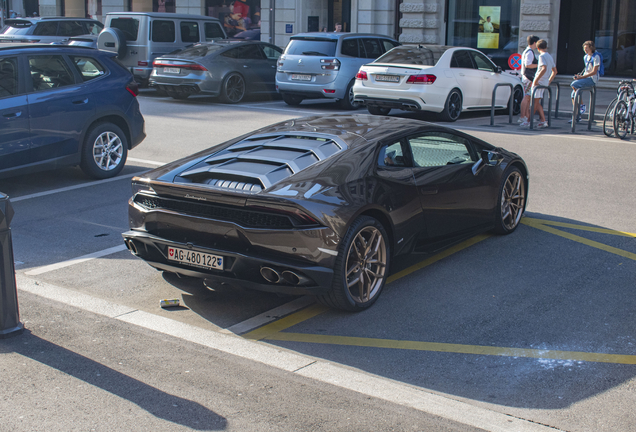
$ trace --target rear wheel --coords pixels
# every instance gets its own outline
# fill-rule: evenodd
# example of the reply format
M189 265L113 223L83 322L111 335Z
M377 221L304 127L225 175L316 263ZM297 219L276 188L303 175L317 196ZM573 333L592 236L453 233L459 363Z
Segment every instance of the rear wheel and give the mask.
M524 96L522 87L518 86L514 88L513 99L513 115L519 115L519 114L521 110L520 106ZM505 111L509 112L509 110L510 100L508 103L507 110Z
M282 96L283 101L288 105L293 106L298 106L303 100L304 99L300 96L283 93Z
M334 271L333 289L328 294L317 297L320 302L330 307L351 311L361 311L371 306L377 300L387 279L390 261L390 253L388 237L384 228L378 220L368 216L360 216L353 223L342 241Z
M341 108L348 110L354 110L359 108L360 104L354 101L354 94L353 92L354 80L352 80L347 87L346 92L344 98L340 100L340 104Z
M242 101L245 95L246 91L246 84L244 78L240 74L236 73L231 73L224 79L221 90L220 97L222 102L232 104L238 103Z
M368 105L367 108L369 113L373 115L380 115L385 116L389 114L392 108L388 108L371 105Z
M117 125L110 123L99 123L89 130L86 136L82 151L81 168L89 176L99 179L103 179L116 176L124 167L127 156L128 143L124 133Z
M614 98L609 104L604 117L603 126L603 131L606 136L611 137L614 133L614 112L616 105L618 101L618 98Z
M627 134L631 129L631 119L629 115L628 104L624 101L618 101L615 108L614 112L613 125L615 133L617 138L624 139Z
M495 232L502 234L508 234L514 231L519 224L525 208L526 198L526 183L520 170L515 167L511 167L505 172L502 182L500 186L495 224Z
M442 120L447 121L453 122L457 120L461 114L462 108L462 98L461 94L458 89L453 89L449 94L446 101L444 108L441 114Z

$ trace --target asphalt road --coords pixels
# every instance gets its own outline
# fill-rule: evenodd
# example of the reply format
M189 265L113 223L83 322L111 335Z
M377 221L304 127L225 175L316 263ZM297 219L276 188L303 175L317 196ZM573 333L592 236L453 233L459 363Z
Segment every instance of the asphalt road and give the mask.
M545 425L567 431L635 431L633 408L636 402L636 327L635 312L636 253L635 182L636 139L623 141L603 136L598 127L572 136L564 120L556 120L553 129L523 132L499 115L496 127L488 127L489 117L475 113L451 125L524 156L530 170L529 204L523 224L511 236L479 236L434 257L411 256L399 262L381 298L370 310L356 314L327 310L304 299L247 291L210 291L195 280L162 275L125 251L120 234L127 229L126 209L132 176L265 125L299 116L340 112L332 103L305 103L292 109L279 100L253 100L229 107L207 97L178 101L144 92L139 98L149 137L130 153L126 169L116 180L92 182L76 168L0 180L0 190L10 195L16 214L12 224L15 260L27 334L0 343L3 396L0 415L15 430L32 430L54 409L61 410L49 420L61 430L125 430L126 421L141 417L139 430L276 430L453 430L495 429L496 421L474 421L469 411L464 415L415 407L399 398L349 386L351 372L401 386L397 393L416 390L484 412L527 420L523 425ZM240 334L254 346L272 348L337 367L344 379L333 379L327 372L298 376L272 362L265 366L248 359L216 352L161 328L147 324L161 318L212 335ZM140 316L134 322L90 308L91 301L124 307ZM170 310L159 309L160 298L180 298L184 307ZM104 366L111 385L80 372ZM182 405L201 423L183 419L170 405ZM137 390L149 397L132 397L112 382ZM109 428L107 421L122 412L127 413ZM5 388L13 384L28 389L21 393ZM63 357L78 366L77 370L64 366ZM69 307L74 292L83 300ZM253 385L261 392L238 392ZM60 408L78 402L80 410ZM20 409L32 414L18 420ZM168 414L157 408L166 403Z

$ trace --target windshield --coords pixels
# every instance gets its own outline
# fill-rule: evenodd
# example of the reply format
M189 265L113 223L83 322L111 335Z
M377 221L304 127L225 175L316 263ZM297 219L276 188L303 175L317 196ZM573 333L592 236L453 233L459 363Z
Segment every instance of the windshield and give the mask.
M200 58L217 51L227 47L227 45L211 44L201 44L183 50L178 52L178 58Z
M337 40L321 39L309 38L311 39L297 38L290 41L285 51L285 54L294 55L310 55L331 57L335 55Z
M28 21L24 20L7 20L5 25L0 32L0 34L7 35L24 35L28 34L28 32L32 24Z
M139 20L131 18L113 18L110 22L110 27L117 28L121 30L125 35L127 41L136 41L138 36Z
M434 66L445 51L452 47L444 46L408 46L407 45L393 48L382 56L375 60L373 63L383 63L419 65L430 66Z

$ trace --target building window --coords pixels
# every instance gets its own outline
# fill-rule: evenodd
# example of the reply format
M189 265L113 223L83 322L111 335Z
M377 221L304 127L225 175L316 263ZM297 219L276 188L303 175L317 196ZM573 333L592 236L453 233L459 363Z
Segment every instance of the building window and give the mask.
M231 1L225 0L206 0L206 12L208 16L218 18L221 22L228 37L232 37L240 33L250 30L255 30L248 34L239 35L239 37L247 37L260 39L260 35L256 35L260 29L261 13L260 0L248 0L244 1L238 0Z

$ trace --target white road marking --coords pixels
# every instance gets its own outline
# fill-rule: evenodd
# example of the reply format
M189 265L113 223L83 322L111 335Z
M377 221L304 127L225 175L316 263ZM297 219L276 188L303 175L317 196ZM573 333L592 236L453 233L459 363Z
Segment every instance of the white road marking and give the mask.
M234 325L220 331L223 333L234 334L240 335L248 332L268 323L302 309L316 302L313 296L304 296L299 298L273 309L258 315L242 322Z
M128 156L127 161L139 163L142 163L150 165L158 166L162 166L170 162L161 162L148 160L144 159L134 158L129 157Z
M127 249L123 243L122 245L117 246L68 260L36 268L25 272L25 274L31 276L38 275L63 268L88 261L94 259L120 252Z
M280 347L244 339L240 337L200 328L164 317L117 304L82 293L29 279L20 275L16 278L18 290L62 303L84 310L230 354L325 383L357 392L364 395L397 404L452 420L459 423L494 432L555 432L557 429L452 399L443 395L430 393L420 388L383 377L291 351Z

